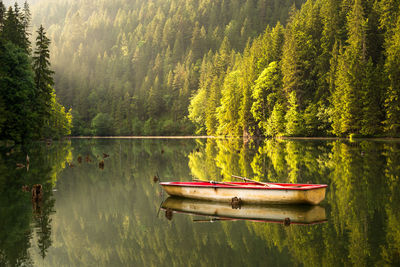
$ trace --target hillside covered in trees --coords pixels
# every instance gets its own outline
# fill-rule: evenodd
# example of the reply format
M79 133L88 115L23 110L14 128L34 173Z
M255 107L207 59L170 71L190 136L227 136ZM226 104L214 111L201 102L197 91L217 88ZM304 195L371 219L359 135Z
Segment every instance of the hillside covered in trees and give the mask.
M298 10L292 9L286 26L267 27L266 32L248 44L243 53L226 59L226 68L217 73L218 58L206 59L202 68L199 88L191 102L189 117L198 125L198 129L208 134L237 135L245 134L271 136L398 136L400 132L399 124L400 114L399 104L400 82L400 30L399 9L400 1L322 0L309 0Z
M49 47L50 41L47 37L44 28L40 26L36 33L34 49L32 52L30 37L30 23L31 15L29 7L26 1L22 9L17 3L12 7L7 8L0 0L0 140L12 140L18 142L46 137L56 138L70 134L71 122L71 115L58 103L53 87L53 72L50 68L49 53Z
M52 40L52 65L55 71L55 81L57 94L65 107L72 108L73 118L73 134L82 135L147 135L194 134L194 124L187 118L190 99L198 90L201 77L205 75L205 64L214 58L220 58L218 77L227 70L227 60L231 61L231 54L242 52L248 41L262 33L268 25L274 25L279 21L287 21L290 8L294 2L299 8L303 0L250 0L246 1L236 0L225 1L173 0L169 1L161 0L152 1L136 0L94 0L62 1L42 0L33 6L33 23L37 25L43 24L48 30L49 36ZM230 46L224 55L219 54L228 42Z
M125 0L62 1L42 0L33 6L34 24L46 26L53 43L51 47L57 93L65 106L73 110L73 134L122 135L156 135L185 134L279 136L398 136L400 117L400 24L398 0L323 0L293 1L255 0L238 1L178 0L163 1Z

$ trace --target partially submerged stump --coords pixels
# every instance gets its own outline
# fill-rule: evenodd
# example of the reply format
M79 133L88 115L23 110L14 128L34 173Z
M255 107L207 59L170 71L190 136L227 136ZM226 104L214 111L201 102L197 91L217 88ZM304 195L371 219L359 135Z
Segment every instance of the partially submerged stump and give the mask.
M32 191L31 189L32 197L32 201L37 203L42 201L43 195L43 188L41 184L36 184L32 186Z
M168 208L167 208L165 212L165 216L168 220L172 220L173 214L173 213L172 209Z

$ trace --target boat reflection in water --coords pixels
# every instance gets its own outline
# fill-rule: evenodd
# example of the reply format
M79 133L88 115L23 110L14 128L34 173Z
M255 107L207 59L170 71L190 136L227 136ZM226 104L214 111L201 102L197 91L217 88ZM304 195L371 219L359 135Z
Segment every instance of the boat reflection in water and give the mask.
M184 213L192 215L210 216L212 218L206 221L226 220L230 220L234 221L239 220L245 220L272 223L282 223L285 225L295 224L302 225L307 225L327 222L325 208L320 206L300 205L243 205L235 205L227 203L215 202L200 200L173 197L169 197L162 203L161 208L166 211L166 216L168 219L172 219L173 213ZM205 220L193 220L196 221L203 221Z

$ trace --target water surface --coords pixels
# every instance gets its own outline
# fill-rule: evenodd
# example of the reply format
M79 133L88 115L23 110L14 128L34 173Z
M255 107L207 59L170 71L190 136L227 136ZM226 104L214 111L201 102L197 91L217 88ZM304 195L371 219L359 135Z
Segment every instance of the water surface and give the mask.
M391 141L285 140L253 141L246 144L238 140L192 139L133 139L82 139L48 144L37 143L27 147L0 147L0 265L11 266L256 266L336 266L351 265L364 266L400 265L400 143ZM163 181L201 179L229 181L231 173L263 181L327 183L328 187L326 198L317 211L323 210L326 220L319 220L315 223L285 224L278 220L224 220L205 214L191 214L160 208L166 196L153 177L158 176ZM43 184L44 192L42 201L36 206L32 205L30 192L23 192L22 187ZM27 153L30 158L29 168L17 168L16 163L25 163ZM103 159L104 169L98 166Z

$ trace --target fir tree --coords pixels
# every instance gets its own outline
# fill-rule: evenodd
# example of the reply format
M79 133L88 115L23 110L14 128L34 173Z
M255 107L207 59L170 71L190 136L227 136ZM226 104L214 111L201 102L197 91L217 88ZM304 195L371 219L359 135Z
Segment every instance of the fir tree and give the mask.
M29 5L26 0L24 3L23 12L21 15L20 22L22 27L21 28L21 36L23 40L24 45L27 52L30 52L30 46L31 44L29 38L30 34L29 31L29 27L31 19L31 15Z
M291 92L289 96L288 103L288 109L286 115L285 114L286 127L285 134L289 136L299 136L303 135L304 131L304 120L303 116L300 111L299 113L296 94L295 92Z
M3 3L3 1L0 1L0 38L1 36L1 35L3 28L5 17L6 12L6 8Z
M256 80L252 95L254 102L252 103L251 112L255 121L256 121L261 129L263 129L263 134L266 134L266 126L267 120L271 114L275 104L278 100L282 100L283 98L281 91L282 89L281 87L282 79L278 62L274 61L269 64L269 65L261 74L257 80Z
M39 113L43 119L49 115L50 115L51 101L54 82L52 76L54 72L50 68L50 53L49 49L50 41L47 37L43 27L41 24L37 32L36 43L36 47L34 51L33 62L34 79L36 92L37 105L37 109ZM43 120L42 124L45 122Z
M272 137L284 135L285 131L285 122L286 124L285 117L284 106L280 103L276 103L270 117L268 119L267 123L266 132L267 136L274 136Z
M334 93L337 97L334 108L341 115L333 118L333 123L334 133L338 135L355 134L359 134L361 129L362 107L362 98L364 87L363 83L365 78L366 56L366 23L362 6L360 0L356 0L348 17L348 29L349 33L348 44L344 52L339 57L339 65L337 73L336 86L336 92Z
M38 115L34 108L35 103L33 74L30 65L30 61L24 50L17 46L9 42L4 41L0 38L0 101L7 105L2 110L0 121L3 121L3 126L0 135L0 139L9 139L18 142L22 142L26 140L39 137L38 135L40 127L38 123Z
M240 71L235 71L229 73L225 78L223 86L221 101L221 105L217 109L217 116L219 121L218 130L218 135L228 135L239 136L242 134L240 130L241 130L238 124L241 97L242 97L240 90Z
M365 67L365 70L363 82L363 91L361 97L362 102L363 106L362 110L361 127L360 133L365 136L374 136L381 133L381 124L382 114L380 105L381 93L381 88L379 83L379 79L371 58L370 58Z
M385 131L388 135L393 136L400 136L400 16L393 32L392 38L388 42L389 45L387 51L386 50L387 57L385 65L385 69L388 76L389 81L389 85L387 89L385 101L386 120L385 121Z

